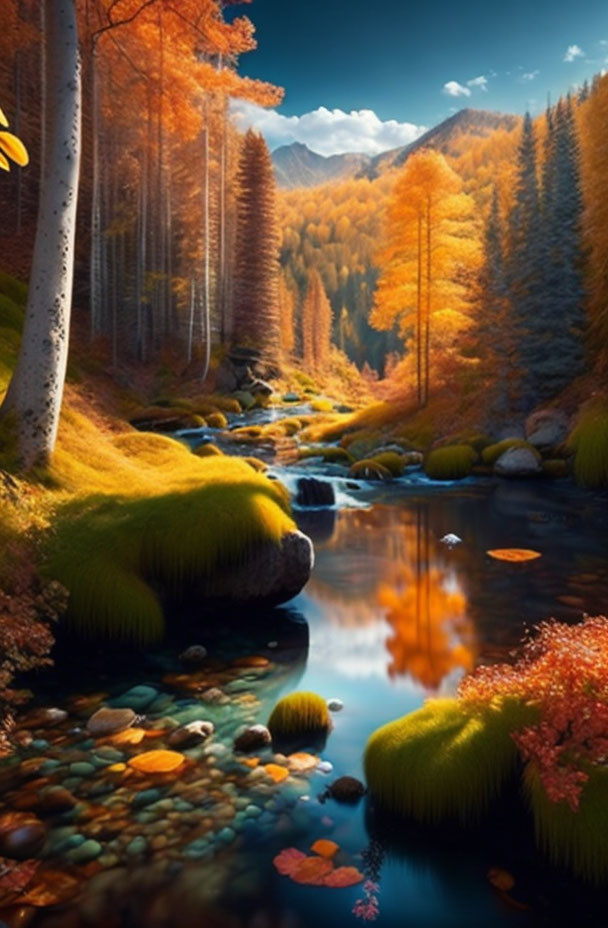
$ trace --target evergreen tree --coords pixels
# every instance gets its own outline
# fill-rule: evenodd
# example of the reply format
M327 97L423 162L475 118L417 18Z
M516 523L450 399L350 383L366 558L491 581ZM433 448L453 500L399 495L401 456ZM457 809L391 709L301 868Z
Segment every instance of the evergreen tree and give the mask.
M276 218L274 171L267 146L261 135L249 130L244 138L238 170L238 188L236 248L232 338L233 346L256 348L267 361L277 363L280 341L279 299L278 292L279 266L279 237Z
M478 330L480 353L487 369L492 371L496 389L495 411L499 414L505 414L510 407L515 365L512 331L513 327L509 312L510 304L508 299L507 272L503 244L504 236L499 207L498 194L495 187L489 216L485 228L483 242L483 259L479 273L479 301L481 305Z
M332 328L332 310L319 272L315 268L308 274L308 286L302 309L302 337L303 359L305 367L311 370L321 370L329 362Z

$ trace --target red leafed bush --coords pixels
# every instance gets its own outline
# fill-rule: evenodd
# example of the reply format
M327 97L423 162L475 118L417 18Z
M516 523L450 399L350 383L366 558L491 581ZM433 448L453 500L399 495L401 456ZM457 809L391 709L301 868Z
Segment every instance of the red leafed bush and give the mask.
M46 524L36 492L0 471L0 748L0 754L7 752L12 710L26 699L28 694L12 688L15 675L49 664L49 653L54 641L50 626L64 610L67 603L67 592L59 583L42 581L36 569L36 542L39 532Z
M539 625L534 636L527 640L514 664L481 667L462 681L459 690L459 699L472 704L483 704L504 698L513 698L538 707L539 721L512 733L524 761L535 765L548 797L555 802L566 801L574 812L578 809L582 790L589 777L589 769L595 765L605 765L608 761L608 618L599 616L585 618L580 624L570 625L552 620Z

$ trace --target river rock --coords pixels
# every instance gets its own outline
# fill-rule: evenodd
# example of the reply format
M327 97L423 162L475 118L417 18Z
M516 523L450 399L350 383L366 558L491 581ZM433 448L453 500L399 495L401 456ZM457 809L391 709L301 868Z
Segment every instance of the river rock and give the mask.
M157 689L151 686L142 684L132 687L126 692L112 700L113 707L118 708L128 708L138 712L142 712L157 698L159 694Z
M35 816L29 813L10 812L0 816L0 856L21 860L36 857L41 850L45 842L47 833L44 824Z
M249 727L236 737L234 744L235 750L240 752L247 753L261 749L271 744L272 738L270 732L267 727L261 724L257 724Z
M93 714L87 723L87 729L89 733L95 737L103 737L117 733L125 730L133 725L136 719L136 713L130 708L110 708L102 707Z
M559 409L542 409L533 413L526 419L525 428L526 440L535 447L541 450L547 450L563 443L568 435L570 427L570 420L566 413Z
M300 531L294 530L283 535L279 546L272 542L262 542L251 551L238 569L232 568L226 572L218 571L206 581L203 592L207 597L241 605L249 603L253 605L276 605L291 599L300 592L310 577L314 561L314 552L311 540Z
M71 810L77 805L78 801L70 791L61 786L51 786L42 790L34 807L37 812L42 815L51 815L60 814Z
M214 726L212 722L208 721L193 721L178 728L171 732L168 738L168 744L172 747L179 749L192 747L200 743L210 736L214 731Z
M312 477L302 477L297 482L297 487L296 504L302 506L310 507L325 506L331 506L335 505L335 493L333 485L328 481L319 479Z
M363 783L356 778L349 776L341 776L329 786L328 790L329 796L338 802L354 804L362 798L366 791Z
M334 698L327 701L327 705L328 709L332 712L338 712L342 710L344 706L344 704L342 700L338 698Z
M207 657L207 649L201 645L192 645L183 651L179 656L179 660L184 666L197 667L203 664Z
M500 476L513 477L524 477L536 475L541 472L541 465L533 451L525 447L512 447L507 450L499 457L494 466L494 472Z
M72 850L68 851L67 856L71 862L78 864L84 864L97 859L103 851L102 845L94 839L88 839Z

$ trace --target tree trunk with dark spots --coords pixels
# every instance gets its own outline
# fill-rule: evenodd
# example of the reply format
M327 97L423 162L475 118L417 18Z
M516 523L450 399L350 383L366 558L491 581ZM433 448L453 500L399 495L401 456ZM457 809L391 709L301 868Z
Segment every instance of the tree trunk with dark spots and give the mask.
M75 228L81 143L81 74L74 0L43 0L46 32L45 60L48 125L44 177L40 194L37 227L24 328L19 358L2 409L3 414L10 412L16 418L21 465L27 469L48 462L56 441L67 363L73 278Z

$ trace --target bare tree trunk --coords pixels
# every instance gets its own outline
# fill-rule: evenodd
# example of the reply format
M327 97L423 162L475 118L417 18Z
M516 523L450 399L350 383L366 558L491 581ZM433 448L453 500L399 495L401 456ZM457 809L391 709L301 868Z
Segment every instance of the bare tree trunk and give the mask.
M202 382L206 380L209 371L211 340L210 313L210 228L209 153L209 134L208 111L207 105L205 105L204 152L204 271L204 318L205 338L204 361L202 377Z
M432 266L431 259L431 207L430 200L427 200L426 231L427 264L426 273L426 303L424 363L424 406L428 403L429 394L430 372L430 327L431 305Z
M46 103L47 99L46 76L46 24L45 3L41 1L40 6L40 99L40 156L39 185L39 197L42 190L45 168L46 148L47 126L47 107Z
M97 337L100 330L101 300L101 222L99 144L100 120L99 87L98 36L93 36L91 62L92 100L92 182L91 205L91 243L90 266L90 332L91 338Z
M418 220L418 238L417 243L418 247L417 264L417 315L416 338L417 368L417 385L418 405L423 406L422 379L422 341L423 337L422 328L422 264L423 260L422 251L422 217L419 213Z
M196 295L195 290L195 282L193 277L191 280L190 293L189 315L187 349L187 361L189 365L192 361L193 341L194 323Z
M14 130L18 138L21 134L22 98L22 53L18 50L15 54L14 65L14 82L15 104L15 126ZM22 171L17 171L15 175L16 179L16 209L15 234L20 236L22 229L22 193L23 189L22 180Z
M226 104L222 99L222 119L219 178L220 183L219 200L219 263L218 286L218 299L220 319L220 334L222 345L227 344L228 334L226 290L226 172L227 121Z
M67 363L73 280L75 230L81 143L81 71L74 0L44 0L46 27L46 75L47 103L50 127L44 181L41 192L29 292L21 347L18 360L2 410L14 414L17 422L20 460L25 468L48 463L56 442Z

